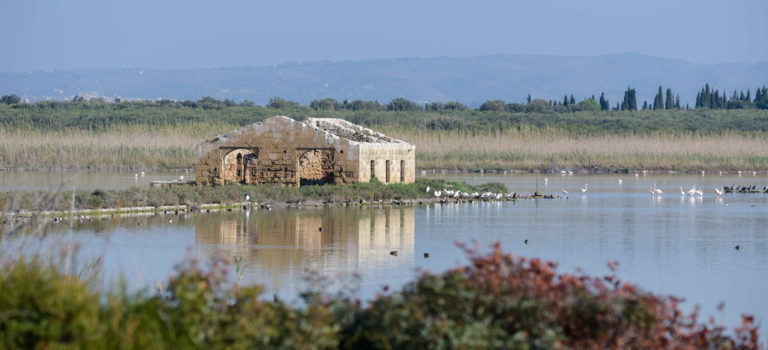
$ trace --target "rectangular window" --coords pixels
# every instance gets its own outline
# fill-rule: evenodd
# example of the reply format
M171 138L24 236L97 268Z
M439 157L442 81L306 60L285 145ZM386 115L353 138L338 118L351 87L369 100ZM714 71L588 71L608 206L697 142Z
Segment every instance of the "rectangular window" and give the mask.
M386 160L386 183L390 183L390 172L391 164L390 160Z
M406 161L402 160L400 162L400 182L403 183L405 182L405 162Z
M370 179L373 179L375 176L375 160L371 160L370 163Z

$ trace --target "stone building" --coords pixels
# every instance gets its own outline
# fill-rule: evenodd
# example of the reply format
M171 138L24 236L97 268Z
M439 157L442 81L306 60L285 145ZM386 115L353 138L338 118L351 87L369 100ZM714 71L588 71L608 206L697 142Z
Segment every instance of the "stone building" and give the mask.
M341 119L321 118L308 118L304 123L282 116L276 116L202 143L197 146L196 180L198 185L209 186L231 183L254 184L275 184L285 186L297 186L305 184L368 182L374 176L383 183L412 183L415 179L415 146Z

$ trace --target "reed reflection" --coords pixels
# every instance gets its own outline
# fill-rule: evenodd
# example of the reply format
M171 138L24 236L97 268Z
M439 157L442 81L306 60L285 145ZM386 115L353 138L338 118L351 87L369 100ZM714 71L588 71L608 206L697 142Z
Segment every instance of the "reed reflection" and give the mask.
M414 266L414 208L324 208L320 209L256 211L247 213L226 213L209 217L198 222L195 228L195 243L200 255L219 254L231 259L241 257L245 270L241 283L265 285L267 291L285 295L285 291L294 292L302 287L301 282L309 268L331 278L358 272L365 279L374 279L380 274L406 270Z

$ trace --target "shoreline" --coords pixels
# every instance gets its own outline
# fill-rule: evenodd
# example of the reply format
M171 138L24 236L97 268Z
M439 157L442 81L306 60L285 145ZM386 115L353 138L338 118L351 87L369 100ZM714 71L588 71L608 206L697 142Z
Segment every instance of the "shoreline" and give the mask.
M480 202L500 202L537 199L557 199L561 197L554 194L522 195L514 192L500 199L490 198L439 198L393 199L368 201L364 200L354 201L331 201L313 200L301 202L270 202L266 203L250 202L204 203L188 205L142 206L106 208L92 208L69 210L26 210L4 211L0 212L0 216L19 218L48 217L90 217L120 216L134 214L168 215L182 213L207 213L225 210L231 211L236 210L265 210L294 208L295 209L304 209L326 207L404 206L416 206L434 204L456 204Z
M700 167L690 170L685 170L654 168L614 168L597 166L592 168L582 167L569 167L554 165L547 168L523 168L509 169L497 167L481 167L451 168L429 167L417 167L416 171L421 175L438 174L490 173L499 174L516 173L529 174L558 174L562 171L570 170L575 174L584 175L623 174L640 173L667 174L671 175L678 174L686 175L704 172L718 172L722 171L723 175L740 171L749 172L768 173L768 169L755 169L713 166L709 167ZM139 171L161 173L179 172L194 173L194 167L188 168L129 168L0 168L0 173L48 172L53 173L106 173L110 172L131 174Z

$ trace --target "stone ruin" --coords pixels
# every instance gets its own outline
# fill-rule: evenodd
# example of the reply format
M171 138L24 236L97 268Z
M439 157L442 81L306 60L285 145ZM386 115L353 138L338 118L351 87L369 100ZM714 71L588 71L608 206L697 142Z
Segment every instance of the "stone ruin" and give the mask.
M273 184L283 186L299 186L308 184L369 182L373 177L384 183L411 183L415 181L415 146L341 119L323 118L309 118L303 122L282 116L276 116L204 142L197 146L196 181L198 185L211 186L231 183L252 184Z

